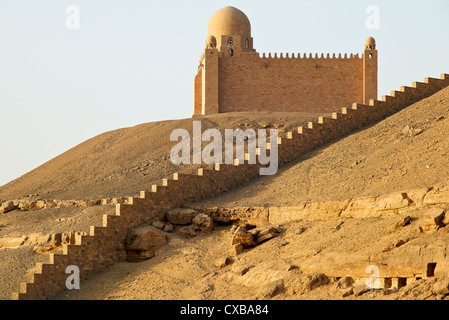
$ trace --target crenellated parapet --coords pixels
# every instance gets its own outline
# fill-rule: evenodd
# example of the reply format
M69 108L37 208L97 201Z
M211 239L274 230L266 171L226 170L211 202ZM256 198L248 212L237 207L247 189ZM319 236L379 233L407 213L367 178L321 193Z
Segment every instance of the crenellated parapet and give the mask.
M333 53L334 54L326 53L259 53L259 58L264 59L288 59L292 60L303 59L311 59L315 60L326 59L362 59L357 52L356 54L350 53L337 53L339 54Z

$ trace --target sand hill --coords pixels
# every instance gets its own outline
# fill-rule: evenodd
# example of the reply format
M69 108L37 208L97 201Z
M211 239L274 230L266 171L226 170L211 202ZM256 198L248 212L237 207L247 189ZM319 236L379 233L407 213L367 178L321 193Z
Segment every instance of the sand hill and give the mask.
M132 196L138 194L142 190L149 190L152 184L160 183L162 178L166 178L177 172L190 173L195 172L201 166L197 165L185 166L176 166L172 164L169 158L171 148L177 143L170 141L170 134L174 129L183 128L192 133L192 119L177 120L146 123L138 126L110 131L86 141L17 179L5 185L0 188L0 199L7 200L23 198L30 195L34 198L51 199L81 200ZM281 134L315 119L323 114L305 113L244 113L221 114L209 116L198 117L194 119L201 122L203 131L210 128L216 128L222 130L229 128L240 128L244 130L248 128L277 128Z
M352 262L378 255L385 259L408 254L407 248L448 243L447 227L428 233L420 231L420 222L426 213L423 207L385 217L342 218L323 220L297 221L276 226L282 231L279 236L239 255L233 261L217 266L217 260L225 258L228 243L232 235L230 225L216 226L214 232L189 239L182 236L180 225L175 227L174 232L166 233L169 242L155 258L139 264L123 262L82 283L84 290L62 294L56 298L137 299L245 299L264 298L287 299L342 299L345 284L330 276L306 273L306 259L325 265L339 254ZM276 176L258 178L237 189L193 205L208 207L293 206L303 201L311 202L350 199L362 196L377 196L399 191L438 186L444 191L448 171L449 87L380 122L318 149L283 167ZM14 181L0 188L0 199L15 199L39 193L38 197L50 199L95 199L104 197L133 195L179 169L171 164L167 156L170 150L169 133L177 127L191 129L191 119L159 122L109 132L89 140ZM103 214L114 206L96 206L89 208L54 208L24 212L13 211L0 217L0 238L18 238L35 233L87 232L89 225L98 225ZM316 114L244 114L228 115L201 117L205 128L210 127L275 127L287 131L314 118ZM48 256L32 251L35 244L28 238L14 246L1 250L3 268L12 271L1 275L2 287L1 298L8 298L28 269L37 261L45 261ZM358 296L350 295L349 299L444 298L433 291L434 280L419 279L397 292L380 291ZM392 232L390 227L407 216L411 217L409 223ZM195 169L184 167L186 171Z
M208 206L259 206L265 204L270 205L289 206L297 204L302 201L319 201L342 200L363 196L377 196L397 191L402 191L425 187L432 187L445 182L449 174L449 87L432 96L423 100L368 128L348 136L336 142L318 149L304 156L303 160L285 166L274 176L258 178L255 182L216 198L203 202Z

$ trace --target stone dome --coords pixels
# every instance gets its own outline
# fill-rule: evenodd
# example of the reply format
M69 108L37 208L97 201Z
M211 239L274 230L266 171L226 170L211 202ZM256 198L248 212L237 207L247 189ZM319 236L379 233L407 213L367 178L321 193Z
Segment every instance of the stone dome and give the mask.
M238 9L231 6L228 6L218 11L213 15L209 21L208 28L208 36L212 35L218 39L223 35L238 35L249 38L251 37L251 26L250 22L248 18L243 12Z
M206 48L212 49L210 48L216 48L217 44L216 38L212 35L208 35L206 41Z
M374 50L376 47L376 42L374 38L372 37L368 37L365 42L365 49L368 50Z

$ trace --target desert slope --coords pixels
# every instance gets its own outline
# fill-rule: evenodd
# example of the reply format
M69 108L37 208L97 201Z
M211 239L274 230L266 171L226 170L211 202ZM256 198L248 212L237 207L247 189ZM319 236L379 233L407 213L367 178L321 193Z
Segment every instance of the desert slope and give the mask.
M306 273L307 268L331 270L337 256L341 264L352 263L366 266L374 255L384 255L399 259L411 248L444 248L448 238L448 226L431 233L423 233L419 228L428 207L382 217L356 218L336 218L327 220L294 221L280 225L284 230L282 235L239 255L227 266L217 267L216 261L224 258L231 243L232 227L218 225L213 233L189 239L181 237L177 229L170 237L169 244L163 248L159 256L140 264L120 263L103 273L84 282L84 290L62 293L55 299L318 299L446 299L447 295L435 294L436 277L408 279L407 285L399 290L377 290L358 296L345 294L347 290L337 288L337 279L331 279L318 285L316 289L304 288L303 284L315 276ZM278 176L259 178L243 187L202 202L203 206L220 206L224 207L274 205L294 205L302 200L319 201L346 199L366 195L384 195L390 192L444 184L448 173L449 89L446 89L374 125L326 146L283 168ZM412 223L390 231L405 215L410 215ZM281 289L276 293L267 295L266 286ZM417 254L409 259L422 258Z
M444 183L448 172L449 88L438 93L370 127L322 147L282 168L276 176L258 178L242 187L195 205L231 207L235 206L294 205L302 201L324 201L353 198L365 195L384 195L394 191L401 191ZM215 278L216 272L213 261L224 254L230 239L230 226L223 227L217 226L217 233L184 240L176 227L167 247L160 256L141 264L121 263L98 278L86 281L82 287L91 289L69 297L64 295L59 298L73 298L102 299L106 298L169 299L179 296L179 287L173 284L174 274L178 274L176 283L189 284L180 296L204 299L230 298L245 299L258 297L259 284L250 284L247 291L236 291L243 279L234 279L236 287L227 287L230 268L218 272L220 279L210 279L211 288L216 288L212 294L206 285L206 296L202 292L208 273ZM253 269L263 273L266 264L284 273L289 264L299 265L311 257L320 259L337 252L350 254L354 260L382 251L392 243L405 239L405 246L421 243L447 243L447 227L429 236L418 231L418 223L425 212L410 212L414 222L394 235L386 230L401 217L358 219L343 219L344 227L336 233L340 220L303 222L284 225L285 231L282 236L240 256L236 263L252 264L262 259L264 263ZM19 192L21 183L33 190L32 178L52 176L53 180L48 179L45 189L49 197L65 196L79 198L102 192L101 187L113 194L122 181L127 188L122 192L129 194L147 184L136 179L137 175L123 174L122 180L110 180L91 189L86 180L79 179L72 185L62 178L58 172L52 173L51 168L65 170L64 165L77 169L90 179L103 171L108 161L114 169L122 162L130 165L132 159L141 161L138 155L155 156L144 148L144 142L152 138L158 146L165 145L156 132L167 134L181 122L186 129L191 129L191 118L174 122L153 123L103 134L84 143L1 189L2 198L7 193ZM20 234L77 230L82 231L93 221L100 221L101 215L93 211L78 215L68 209L66 213L71 222L56 217L60 212L45 210L23 213L20 221L15 211L1 216L2 236L13 236L20 225ZM258 115L257 121L237 115L224 115L202 118L204 128L213 127L278 127L287 131L308 120L311 115ZM36 260L43 261L45 256L38 255L27 246L2 252L5 262L31 266ZM333 285L300 297L296 294L277 297L282 299L313 298L341 298L341 291L329 291ZM1 298L7 298L23 270L16 267L15 279L5 276L3 281L9 285ZM158 171L161 166L158 161L158 167L148 171L149 175L167 177L167 173ZM207 259L202 262L190 258L190 249L184 250L184 246L195 247L194 256ZM380 239L367 251L366 243L373 238ZM287 248L281 258L269 254ZM65 193L56 191L58 184L68 189ZM260 275L248 273L248 281L256 279ZM37 224L32 220L48 217L47 221ZM293 273L283 280L297 279L297 275ZM305 233L296 233L296 228L306 228ZM92 175L86 168L92 164ZM168 266L177 266L183 270L172 269ZM149 285L157 280L157 288ZM111 161L104 156L115 156ZM207 261L206 272L202 268ZM395 256L395 248L390 253ZM282 123L282 117L288 120Z
M183 128L192 132L192 119L176 120L146 123L138 126L110 131L90 139L71 149L21 177L0 188L0 200L8 200L21 198L31 195L44 199L81 199L86 200L107 197L123 197L136 195L140 190L149 190L152 184L160 183L161 179L169 177L175 172L194 173L200 165L180 166L173 165L169 158L171 147L177 143L170 141L170 134L174 129ZM278 128L280 132L287 131L315 119L322 114L304 113L248 113L221 114L210 116L198 117L194 119L202 122L202 129L216 128L224 132L224 129L246 128Z
M449 87L434 95L415 104L368 128L347 136L334 143L322 147L306 155L301 159L280 169L277 175L259 178L245 186L201 203L207 206L221 206L225 207L270 205L283 206L296 205L302 201L320 201L343 200L361 196L377 196L399 191L404 191L418 188L435 186L446 181L449 174Z

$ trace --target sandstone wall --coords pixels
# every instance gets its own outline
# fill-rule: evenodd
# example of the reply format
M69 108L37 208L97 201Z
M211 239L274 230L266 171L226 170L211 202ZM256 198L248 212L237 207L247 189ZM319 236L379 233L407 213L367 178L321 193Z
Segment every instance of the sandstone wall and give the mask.
M339 108L348 106L355 102L363 103L363 70L362 59L357 55L334 58L316 57L297 58L277 57L260 57L256 54L243 54L232 57L226 56L220 57L218 70L219 86L219 112L257 111L283 111L334 112Z

